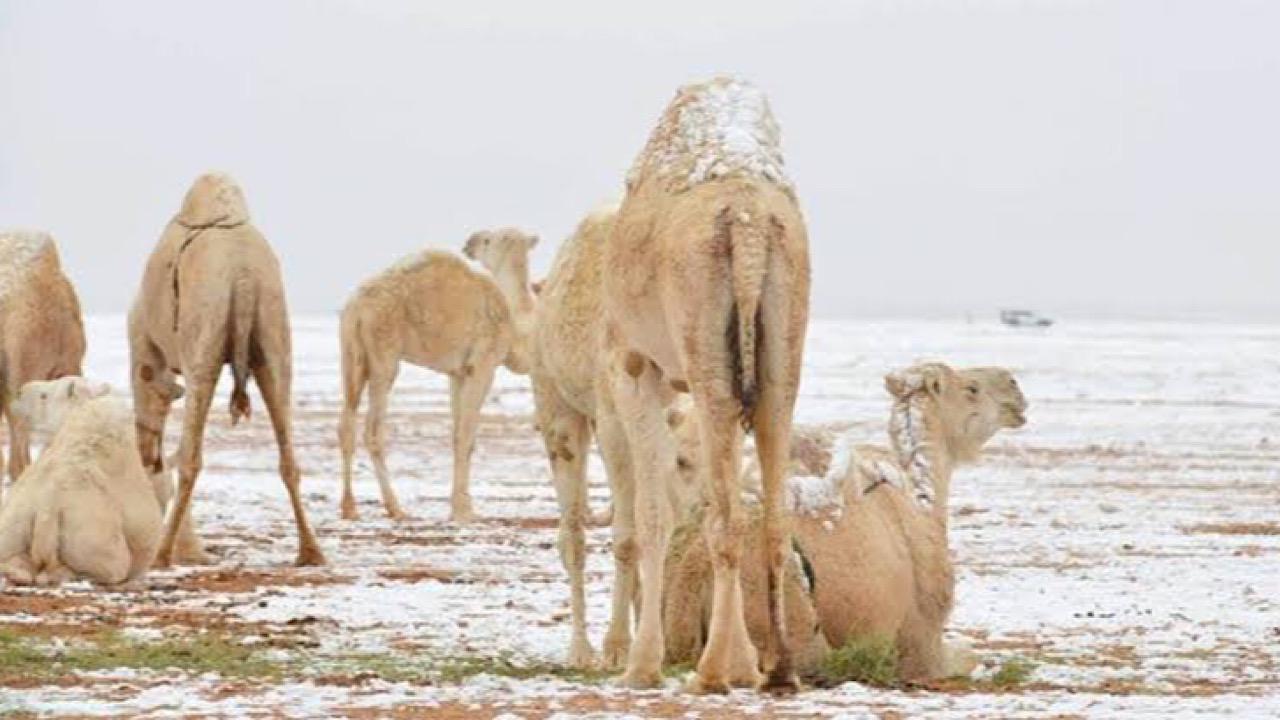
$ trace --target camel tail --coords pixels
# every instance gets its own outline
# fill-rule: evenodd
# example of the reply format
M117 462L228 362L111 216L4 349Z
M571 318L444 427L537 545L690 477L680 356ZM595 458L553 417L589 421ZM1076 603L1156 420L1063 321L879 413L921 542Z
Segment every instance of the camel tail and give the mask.
M731 277L734 306L726 332L734 369L733 378L734 393L741 405L741 422L746 431L752 430L758 387L758 350L761 331L760 302L764 284L769 250L769 237L764 226L768 218L733 208L726 208L719 217L723 231L728 233Z
M250 345L257 312L257 289L251 278L242 275L233 282L231 297L230 328L230 361L233 377L233 388L230 401L231 424L236 425L240 419L249 419L251 415L251 405L247 390L250 368Z

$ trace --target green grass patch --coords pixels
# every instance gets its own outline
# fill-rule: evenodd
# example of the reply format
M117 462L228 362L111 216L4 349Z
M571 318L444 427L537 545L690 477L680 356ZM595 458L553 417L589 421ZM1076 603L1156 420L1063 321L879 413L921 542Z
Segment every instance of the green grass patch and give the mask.
M465 655L461 656L421 656L415 657L381 653L369 653L344 656L331 661L319 659L311 666L312 671L324 675L376 678L390 682L457 684L479 675L489 675L519 679L550 677L581 683L598 684L611 677L613 673L603 670L577 669L533 659L522 659L511 653L502 653L492 656Z
M53 678L72 672L125 668L160 671L176 669L198 674L213 672L225 677L275 679L286 669L279 663L269 660L256 649L242 645L225 636L212 633L150 641L127 638L114 631L108 631L58 644L43 642L8 631L0 631L0 677Z
M831 651L823 658L818 671L818 680L825 685L836 685L851 681L878 687L892 687L898 685L898 654L896 646L892 639L880 637L860 637L851 639L843 646Z
M1033 673L1036 665L1028 660L1016 657L1005 661L990 679L991 685L998 689L1005 690L1015 688L1027 682Z

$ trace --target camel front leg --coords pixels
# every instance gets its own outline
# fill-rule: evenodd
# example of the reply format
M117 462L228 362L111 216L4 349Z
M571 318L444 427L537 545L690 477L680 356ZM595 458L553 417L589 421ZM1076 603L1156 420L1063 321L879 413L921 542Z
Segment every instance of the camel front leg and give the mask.
M353 469L355 449L355 429L359 398L356 396L354 404L349 397L344 401L340 416L338 433L341 456L342 490L340 505L340 518L347 520L358 520L358 512L353 490Z
M635 511L635 482L630 453L624 428L618 420L610 397L602 393L597 405L597 437L609 482L611 494L613 555L615 568L610 620L603 647L603 664L609 669L624 669L632 641L633 604L638 589Z
M402 510L392 484L386 461L386 448L387 444L386 419L390 392L398 371L398 363L371 370L368 388L368 408L365 420L365 443L373 464L385 510L389 517L394 520L405 520L409 516Z
M475 435L481 408L492 384L496 367L491 365L486 367L472 366L469 371L465 370L460 374L450 376L451 390L451 407L453 422L453 482L451 494L451 520L460 523L467 523L475 519L469 487L471 458L474 448Z
M674 446L664 438L667 431L660 371L647 359L633 352L618 350L610 353L608 369L610 388L619 419L625 429L635 475L635 518L637 555L641 596L637 633L630 650L622 683L633 688L651 688L662 684L661 668L665 652L661 612L664 566L674 520L665 485L665 474L675 467Z

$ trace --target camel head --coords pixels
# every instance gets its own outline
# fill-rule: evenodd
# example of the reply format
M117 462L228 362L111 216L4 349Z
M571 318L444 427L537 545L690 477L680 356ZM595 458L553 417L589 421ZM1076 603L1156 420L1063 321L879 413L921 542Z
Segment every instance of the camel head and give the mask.
M942 363L922 363L888 374L885 378L886 388L895 399L895 409L910 407L920 410L920 420L925 427L914 430L943 440L953 462L972 462L977 459L983 446L1001 429L1022 427L1025 423L1027 403L1010 370L998 367L977 367L955 370Z
M235 180L225 173L211 172L199 176L188 191L176 219L178 223L189 228L204 228L216 226L231 227L248 222L249 216L243 192Z
M61 426L67 415L86 401L107 395L111 389L109 384L92 382L80 376L67 376L56 380L30 382L22 386L10 406L14 414L22 418L33 431L49 433L54 432Z
M466 242L462 251L464 256L481 264L501 282L507 278L518 279L523 287L528 288L528 252L538 244L538 237L515 228L502 228L493 230L484 230L473 233Z

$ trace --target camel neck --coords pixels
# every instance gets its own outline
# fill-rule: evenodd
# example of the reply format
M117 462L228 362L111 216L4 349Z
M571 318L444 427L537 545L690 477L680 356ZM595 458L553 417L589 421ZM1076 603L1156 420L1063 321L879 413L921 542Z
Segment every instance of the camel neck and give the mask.
M493 274L494 279L514 315L519 318L525 318L533 312L534 302L532 292L529 286L527 268L518 268L508 266Z
M941 516L945 523L953 463L946 441L924 408L925 399L917 394L895 403L890 417L890 440L898 461L910 480L910 492L921 509Z

